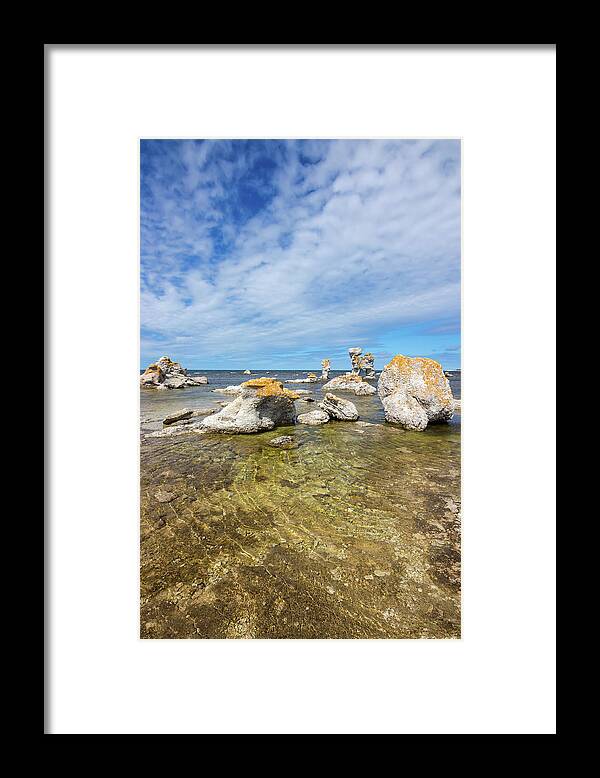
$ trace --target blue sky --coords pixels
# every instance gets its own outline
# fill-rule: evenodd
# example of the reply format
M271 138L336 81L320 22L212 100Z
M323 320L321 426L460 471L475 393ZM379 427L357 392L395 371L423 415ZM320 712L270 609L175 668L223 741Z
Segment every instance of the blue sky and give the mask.
M335 370L349 368L348 347L357 346L374 353L378 370L396 353L435 358L447 369L460 367L460 141L418 140L282 140L222 141L141 140L141 368L165 354L191 369L225 369L318 368L322 358L329 357Z

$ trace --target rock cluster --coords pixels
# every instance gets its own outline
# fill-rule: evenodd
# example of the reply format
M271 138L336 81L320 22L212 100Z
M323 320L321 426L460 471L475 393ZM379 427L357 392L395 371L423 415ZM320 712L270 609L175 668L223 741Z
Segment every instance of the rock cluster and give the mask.
M412 358L401 355L397 355L386 365L379 378L377 390L384 407L385 417L388 422L396 423L410 430L423 430L431 423L447 422L452 418L455 408L455 403L449 383L440 364L432 359L418 357Z
M360 376L363 371L366 378L375 378L374 362L375 358L373 354L369 352L362 355L362 348L358 347L353 347L348 350L352 366L352 374Z
M262 377L244 382L240 387L241 391L235 399L219 412L205 418L200 424L202 428L211 431L238 434L245 434L266 431L281 425L294 425L296 415L294 401L299 398L298 394L284 388L282 383L275 379Z
M338 390L352 391L356 396L368 396L376 394L376 389L365 381L361 376L350 373L340 376L334 378L322 387L323 391Z
M180 363L174 362L167 356L163 356L156 363L150 364L140 378L140 385L144 387L162 389L173 389L206 384L209 382L206 376L189 376L187 369L183 368Z

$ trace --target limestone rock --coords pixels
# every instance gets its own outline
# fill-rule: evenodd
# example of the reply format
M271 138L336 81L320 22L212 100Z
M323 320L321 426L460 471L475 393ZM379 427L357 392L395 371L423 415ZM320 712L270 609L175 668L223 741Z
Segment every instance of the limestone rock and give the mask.
M298 415L297 420L298 423L314 426L323 424L329 422L330 418L328 413L317 408L316 410Z
M284 449L293 449L299 447L299 443L291 436L279 436L269 441L268 445L272 447Z
M190 386L194 386L208 383L207 376L189 376L187 369L183 368L180 363L174 362L167 356L163 356L155 363L151 364L140 378L140 385L144 387L152 387L164 389L175 389Z
M193 414L193 410L185 408L181 410L167 416L163 420L163 425L167 426L177 422L191 418Z
M330 416L330 418L342 421L354 421L358 419L359 415L356 408L352 402L338 397L328 392L325 396L324 400L318 406Z
M375 378L374 362L375 358L373 354L369 352L365 353L362 357L362 348L358 347L353 347L348 350L351 359L352 369L352 374L359 375L364 372L366 378Z
M322 367L322 369L321 380L326 381L327 381L329 377L330 367L330 360L328 359L323 359L321 363Z
M447 422L453 417L454 403L449 383L439 363L427 358L413 358L397 355L384 369L379 378L377 390L383 404L386 420L400 425L409 430L423 430L431 423Z
M251 375L251 371L250 370L247 370L243 371L245 375Z
M205 418L201 423L202 428L212 431L235 434L247 434L266 431L280 425L293 425L295 421L295 410L294 401L300 396L284 387L281 382L271 378L250 379L241 385L241 390L237 397L219 412Z
M356 396L368 396L376 394L376 389L361 378L363 377L353 374L347 374L345 375L336 377L323 386L323 391L338 390L352 391Z
M241 394L242 390L241 385L230 385L224 388L217 388L210 390L216 393L236 395Z

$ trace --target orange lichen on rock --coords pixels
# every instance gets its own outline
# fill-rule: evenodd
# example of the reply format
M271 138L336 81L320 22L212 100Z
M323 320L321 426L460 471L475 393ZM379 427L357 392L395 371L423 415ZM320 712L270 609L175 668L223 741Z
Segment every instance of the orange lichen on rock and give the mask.
M415 369L419 371L425 384L430 391L441 396L445 396L449 390L447 381L440 363L430 358L418 357L413 358L402 355L396 355L385 367L385 369L395 368L408 380Z
M241 384L244 387L253 388L257 388L257 395L261 397L274 396L283 396L293 400L299 399L300 395L288 389L284 388L282 382L272 378L262 377L261 378L251 379Z

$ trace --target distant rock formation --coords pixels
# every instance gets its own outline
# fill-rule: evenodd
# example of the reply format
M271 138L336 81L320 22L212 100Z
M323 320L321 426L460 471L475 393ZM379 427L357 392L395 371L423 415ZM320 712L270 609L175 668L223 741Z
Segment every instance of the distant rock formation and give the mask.
M321 380L328 381L330 369L330 359L323 359L321 363L322 369Z
M241 390L241 385L230 385L223 388L217 388L210 390L215 393L236 395L241 393L242 389Z
M375 378L374 362L375 358L373 354L369 352L365 353L362 357L362 348L358 347L353 347L347 350L351 358L352 374L359 375L364 371L365 378Z
M376 376L374 366L375 357L372 353L368 352L362 357L361 364L361 368L364 369L366 378L373 378Z
M449 383L440 364L432 359L418 357L412 358L401 355L397 355L386 365L379 378L377 390L384 407L385 417L388 422L396 423L410 430L423 430L431 423L447 422L452 418L455 408L455 403Z
M351 391L358 396L368 396L376 394L376 389L365 381L361 376L350 373L340 376L334 378L322 387L322 391L342 390L347 391Z
M140 378L140 385L144 387L162 389L173 389L199 385L208 384L208 379L204 376L189 376L187 369L183 368L180 363L174 362L167 356L163 356L156 363L150 364Z
M241 392L235 399L219 412L205 418L200 424L202 428L210 431L234 434L246 434L266 431L281 425L294 425L296 416L294 402L300 396L296 393L284 388L281 382L271 378L261 377L241 383Z
M251 371L247 369L248 370L243 371L243 374L247 375L251 375Z
M306 378L298 379L293 379L285 380L284 383L291 383L295 384L308 383L317 383L318 379L315 373L309 373Z

